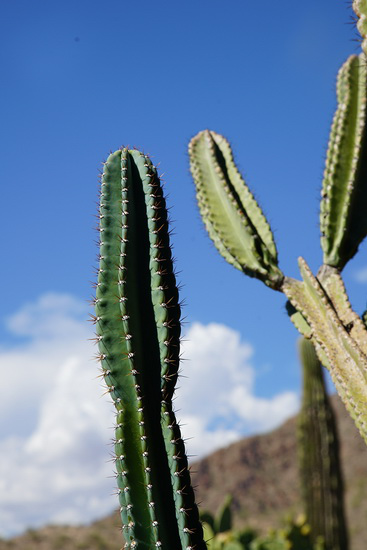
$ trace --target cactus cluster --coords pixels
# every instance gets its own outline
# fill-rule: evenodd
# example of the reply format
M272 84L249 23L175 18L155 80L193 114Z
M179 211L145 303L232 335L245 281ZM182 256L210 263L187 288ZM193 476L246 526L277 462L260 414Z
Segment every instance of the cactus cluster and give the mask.
M121 516L126 549L149 550L203 550L207 548L194 496L184 444L172 405L172 400L178 375L180 347L180 303L172 261L166 205L157 171L148 156L136 150L123 148L108 156L102 175L99 216L100 248L94 319L103 379L116 408L115 465ZM199 207L211 239L226 260L247 275L258 278L269 287L286 294L288 315L304 338L302 353L308 374L302 420L303 438L308 431L318 438L319 451L325 446L327 456L336 455L336 441L322 379L320 362L329 369L336 387L363 437L367 442L367 315L360 317L352 310L340 273L367 234L365 207L367 200L367 67L365 55L348 58L339 72L337 84L338 107L333 121L323 182L320 221L323 264L315 277L302 257L299 262L302 281L286 277L279 268L276 244L268 222L235 165L230 145L224 137L206 129L192 139L189 149L192 173L196 184ZM208 515L204 518L205 532L212 550L282 550L293 548L309 550L347 550L342 509L335 503L342 486L334 463L328 471L311 446L303 456L303 469L318 469L319 499L325 498L324 510L314 508L313 483L308 485L310 504L307 510L314 536L310 536L309 525L292 523L288 528L254 540L252 532L235 533L231 529L230 501L226 503L218 521ZM367 0L354 0L353 5L363 40L362 47L367 54ZM318 527L318 512L329 520L322 529ZM307 413L306 400L312 396L312 404L312 413Z
M208 512L202 512L200 516L203 522L205 536L208 543L208 550L329 550L329 547L324 544L323 538L319 536L312 537L310 526L306 521L305 516L300 516L294 520L287 519L283 528L270 530L266 535L259 536L255 531L249 527L239 530L233 529L230 505L232 499L228 496L217 516L214 516ZM342 547L335 545L335 550ZM347 550L347 545L342 549Z
M167 211L159 177L149 158L139 151L123 148L110 155L105 163L101 181L100 222L100 260L95 302L96 337L99 348L99 357L105 382L116 407L115 464L121 515L126 548L141 550L163 549L201 550L206 548L190 478L184 444L172 406L172 399L178 374L180 346L180 307L170 248Z
M321 245L323 252L323 264L315 277L303 258L298 259L302 281L285 276L280 270L275 242L270 226L235 164L230 145L224 137L213 131L207 130L198 133L189 144L190 168L195 183L199 208L208 233L216 247L226 261L247 275L257 278L273 289L284 293L288 300L286 306L291 320L304 338L301 351L304 367L304 402L301 420L302 471L304 478L304 496L314 544L318 535L322 535L327 549L347 549L348 545L343 509L342 482L338 460L337 435L321 372L321 363L328 368L337 390L363 437L367 443L367 345L366 314L360 316L352 310L340 273L347 263L356 253L360 244L367 234L367 65L365 52L358 56L350 56L340 69L337 80L337 108L332 124L322 187L320 213ZM363 38L362 49L367 52L367 1L354 0L353 6L358 17L358 28Z
M270 531L267 535L255 539L250 545L249 550L325 550L324 542L320 537L313 543L310 536L310 528L304 516L301 516L294 521L288 521L284 528Z
M339 72L337 84L338 107L333 121L322 190L320 222L324 264L315 278L304 259L300 258L299 263L302 281L284 276L279 267L273 235L262 211L236 168L230 146L225 138L212 131L202 131L192 139L189 148L192 175L196 185L199 208L208 232L217 248L226 260L246 274L261 280L268 286L285 294L289 301L287 309L292 320L303 336L311 340L323 365L328 368L337 389L363 437L367 442L367 331L363 321L351 308L340 273L344 266L354 255L367 233L367 218L365 214L365 205L367 201L367 72L364 54L348 58Z
M240 530L234 530L232 523L232 515L231 510L232 498L229 494L216 516L214 516L209 512L205 511L200 513L200 518L203 523L205 537L208 543L208 550L250 550L250 543L256 538L256 533L252 528L247 528Z

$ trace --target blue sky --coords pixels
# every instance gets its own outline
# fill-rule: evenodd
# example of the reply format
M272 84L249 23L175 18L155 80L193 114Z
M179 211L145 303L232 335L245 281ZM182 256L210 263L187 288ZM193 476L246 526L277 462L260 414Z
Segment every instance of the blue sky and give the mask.
M315 271L321 262L318 223L318 201L329 129L335 106L335 80L338 69L348 55L360 52L350 7L344 1L274 2L266 0L260 4L242 0L192 0L177 2L72 1L57 2L15 0L0 7L1 119L2 214L3 286L0 326L0 369L4 381L0 430L0 442L15 462L23 444L34 459L33 479L42 467L50 394L64 412L69 390L56 379L68 380L74 367L87 387L95 368L86 340L89 334L86 302L91 296L96 252L95 220L98 172L109 151L124 145L138 146L151 155L164 174L174 230L173 243L185 305L186 329L192 339L186 350L191 363L189 378L204 385L210 374L211 342L221 342L221 367L231 382L221 397L219 410L202 411L200 394L194 402L183 382L181 410L193 419L192 432L208 446L194 448L201 455L242 435L272 428L270 416L279 422L297 407L300 376L295 344L297 336L284 311L284 297L227 265L210 243L200 219L188 166L187 143L196 132L208 127L229 137L240 168L268 217L276 237L282 271L297 278L297 256L303 255ZM58 509L51 512L46 496L29 514L29 504L20 510L14 485L6 486L15 510L6 501L8 527L4 535L50 521L86 520L108 512L115 502L102 495L104 484L77 498L64 488ZM366 245L362 246L358 255L345 270L345 278L354 307L361 313L366 307L367 274ZM94 386L73 419L86 418L75 438L103 448L104 428L93 431L90 423L97 421L91 405L97 391ZM83 455L82 447L68 454L72 471ZM86 516L76 516L73 502L79 502L85 497ZM215 402L222 379L207 389ZM8 475L4 458L0 462L0 484ZM105 425L109 425L110 406L101 404ZM60 422L60 442L67 431L68 418Z

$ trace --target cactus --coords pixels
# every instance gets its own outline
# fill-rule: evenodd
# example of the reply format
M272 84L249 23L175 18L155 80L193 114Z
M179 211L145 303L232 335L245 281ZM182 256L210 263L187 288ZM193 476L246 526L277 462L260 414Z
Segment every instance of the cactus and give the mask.
M282 529L272 530L266 535L255 539L250 545L249 550L325 550L324 544L321 538L319 538L314 542L311 541L310 532L310 527L306 522L304 517L301 516L294 521L288 521L286 526Z
M303 336L312 341L322 364L328 368L338 392L367 443L367 331L363 321L351 308L340 273L344 266L356 253L359 245L367 234L367 217L364 212L367 199L367 74L365 56L361 55L348 58L339 72L337 84L338 107L333 121L322 190L321 213L321 243L324 254L323 264L315 278L305 262L301 257L299 263L303 282L284 276L279 268L273 235L263 213L236 168L230 147L225 138L214 132L206 130L196 135L191 141L189 147L191 170L196 186L199 207L209 234L219 251L227 261L248 275L260 279L268 286L284 293L288 299L287 309L292 321Z
M256 532L249 527L239 531L232 530L232 515L231 511L232 497L228 495L218 513L215 517L208 511L204 511L200 512L200 518L203 524L205 539L207 540L209 550L249 550L249 544L256 538Z
M300 357L303 369L303 392L302 407L298 419L298 437L300 460L301 483L307 520L311 528L310 535L314 543L318 537L323 537L326 550L348 550L348 541L346 525L344 514L344 491L343 482L339 460L339 444L335 418L325 387L321 363L318 359L313 345L308 339L301 338L299 344Z
M228 495L225 500L218 513L215 517L208 511L200 511L200 519L203 523L207 524L215 535L221 533L223 533L232 530L232 511L231 513L232 496Z
M232 530L221 533L214 534L209 526L204 523L205 534L208 540L208 546L209 550L327 550L321 538L317 537L315 541L311 541L310 530L310 526L307 524L304 516L301 516L295 520L288 520L283 528L269 531L266 535L256 536L255 531L250 528L246 528L241 531Z
M217 533L228 531L232 529L232 514L231 510L232 498L229 494L223 504L217 516L214 521L215 531Z
M206 548L190 478L184 445L172 406L172 399L178 374L180 341L180 308L170 249L166 206L157 172L148 157L138 151L124 148L110 155L104 165L101 188L100 219L100 264L96 288L95 309L96 338L99 346L99 357L105 382L116 407L115 464L121 515L126 548L141 550L165 549L202 550Z
M276 289L280 287L283 277L278 267L277 254L273 236L268 223L250 191L244 182L234 163L230 146L224 138L214 132L204 131L191 141L189 150L191 161L191 169L197 188L197 197L202 216L210 236L221 253L227 261L250 276L259 278L269 286Z
M209 550L250 550L250 543L256 539L256 533L252 528L247 528L238 531L232 530L216 533L212 529L208 523L203 523L205 538L207 541Z
M358 18L357 27L363 39L362 44L362 49L367 56L367 0L353 0L353 8Z
M367 198L367 188L365 184L367 176L367 165L365 161L366 149L366 136L367 82L365 61L363 57L351 56L344 64L339 72L337 86L338 107L335 114L332 126L322 188L321 213L320 219L321 233L321 244L324 254L324 264L335 267L340 270L344 267L348 260L354 256L360 243L367 234L367 221L364 208Z

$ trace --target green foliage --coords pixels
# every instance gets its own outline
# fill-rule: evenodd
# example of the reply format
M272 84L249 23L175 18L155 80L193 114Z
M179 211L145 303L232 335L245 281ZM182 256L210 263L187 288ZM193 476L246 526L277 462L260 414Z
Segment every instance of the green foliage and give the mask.
M210 526L204 523L203 525L204 529L204 535L208 545L208 550L250 550L251 546L251 542L255 540L257 534L253 529L249 528L241 530L229 530L215 534L210 527Z
M200 519L203 524L207 526L211 528L211 533L214 534L215 532L215 519L213 515L209 512L204 510L205 511L200 510Z
M348 540L344 509L344 490L339 459L339 444L335 418L325 386L321 363L318 359L313 344L308 340L302 338L299 343L299 347L303 373L303 392L302 405L298 420L298 444L300 459L300 465L301 483L307 520L311 529L310 533L311 539L315 542L318 537L322 536L325 542L325 550L348 550Z
M232 528L232 516L231 509L232 497L228 495L222 507L219 512L218 516L215 519L215 533L220 533L228 531Z
M204 537L208 544L209 550L250 550L249 543L256 538L256 532L249 528L241 530L232 530L232 518L231 509L232 497L228 495L218 513L215 517L207 511L200 512L200 518L203 523L204 533Z
M206 548L191 485L184 445L172 407L172 398L178 373L180 342L180 309L170 247L166 206L157 172L148 157L136 150L122 149L110 155L105 163L102 177L100 211L100 261L95 303L95 320L100 362L105 382L116 407L115 466L124 536L126 541L125 548L142 550L195 548L201 550Z
M211 238L225 259L248 275L258 278L274 289L284 292L290 303L287 309L296 327L304 336L312 341L322 364L328 368L338 392L355 422L363 438L367 441L367 331L361 318L352 310L339 272L356 252L360 243L367 234L367 217L365 212L367 201L367 148L366 131L367 85L366 62L363 54L348 59L339 72L337 87L338 107L333 121L324 177L321 205L321 242L324 254L324 264L315 278L303 258L299 260L302 282L282 275L278 267L274 239L264 215L236 169L230 147L225 138L209 130L200 133L192 139L189 148L192 175L195 181L200 211Z
M249 546L249 550L326 550L321 539L313 543L310 536L310 528L305 521L305 518L302 517L297 520L288 523L285 528L272 531L264 537L260 537L254 540Z
M256 532L250 528L243 529L242 531L231 530L215 534L207 524L204 524L204 531L208 546L208 550L326 550L322 538L318 536L313 542L310 533L310 527L303 516L294 521L287 521L284 527L276 530L274 529L264 536L257 536Z

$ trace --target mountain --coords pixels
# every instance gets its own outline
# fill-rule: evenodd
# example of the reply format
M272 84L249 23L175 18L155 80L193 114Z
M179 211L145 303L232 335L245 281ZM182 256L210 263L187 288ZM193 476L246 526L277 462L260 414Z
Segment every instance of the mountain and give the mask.
M297 463L296 430L296 417L293 417L277 429L269 433L244 439L214 453L194 465L193 481L197 488L198 501L202 501L202 506L214 513L227 494L233 495L233 509L236 526L250 525L262 531L280 524L286 515L294 516L302 512ZM334 395L331 400L337 417L346 495L345 503L351 540L351 550L365 550L367 546L367 447L338 396Z
M228 494L233 495L233 507L235 526L249 525L262 531L279 526L287 515L294 516L302 512L297 465L296 432L296 416L272 432L247 438L215 452L192 466L192 476L201 508L216 512ZM351 539L351 550L365 550L367 537L367 448L341 402L337 396L333 396L332 401L338 420L343 468L346 491L346 507ZM23 535L7 541L0 541L0 550L84 550L117 550L122 547L122 538L119 528L119 518L114 515L88 526L72 527L52 526L30 531Z

